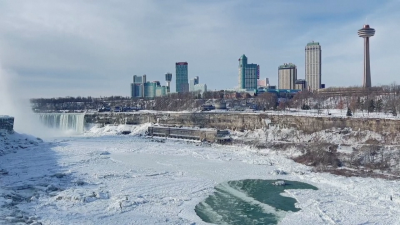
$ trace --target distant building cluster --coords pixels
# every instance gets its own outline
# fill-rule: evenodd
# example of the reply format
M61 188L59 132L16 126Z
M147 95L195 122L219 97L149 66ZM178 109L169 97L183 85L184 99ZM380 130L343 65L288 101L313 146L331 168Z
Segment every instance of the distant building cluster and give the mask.
M152 81L150 82L146 80L146 75L139 76L135 75L133 77L133 83L131 83L131 98L150 98L166 96L170 93L171 87L172 77L173 77L172 73L166 73L165 76L166 86L162 86L159 81ZM199 84L199 77L197 76L192 79L188 81L188 62L175 62L176 74L176 92L179 93L191 92L195 93L202 94L207 91L207 84Z
M305 79L298 79L297 72L297 66L292 63L285 63L278 67L278 84L277 88L283 90L296 90L300 91L304 90L315 91L325 87L325 84L321 84L321 47L319 43L313 41L308 43L305 48ZM264 85L264 80L258 80L257 88L265 89L265 86L269 89L275 89L275 86L269 85Z
M292 63L285 63L278 67L278 85L271 85L268 78L260 79L260 65L248 63L248 59L244 53L239 59L238 72L238 86L235 90L224 89L228 92L247 92L247 94L264 92L283 93L293 93L304 90L315 91L325 88L325 84L322 84L321 67L322 63L321 56L321 45L317 42L312 41L306 44L305 49L305 70L304 79L298 79L297 72L297 66ZM165 74L166 86L161 86L159 81L146 82L146 75L140 76L133 75L133 82L131 85L131 97L150 98L167 95L170 93L172 77L171 73ZM199 83L199 75L189 80L188 71L188 62L176 62L175 67L176 71L176 92L179 93L189 92L201 94L207 92L207 85ZM375 30L368 25L364 25L364 27L358 31L359 36L364 38L364 68L363 87L371 87L370 61L369 50L369 38L375 35Z
M200 84L199 82L199 78L197 75L196 77L190 80L189 85L189 91L192 92L196 92L200 94L204 94L202 93L207 92L207 85L205 84Z
M159 97L167 95L169 92L170 87L168 85L166 86L161 86L160 82L158 81L154 81L150 82L146 81L146 75L140 76L134 75L133 78L133 83L131 83L131 97L134 98L150 98Z

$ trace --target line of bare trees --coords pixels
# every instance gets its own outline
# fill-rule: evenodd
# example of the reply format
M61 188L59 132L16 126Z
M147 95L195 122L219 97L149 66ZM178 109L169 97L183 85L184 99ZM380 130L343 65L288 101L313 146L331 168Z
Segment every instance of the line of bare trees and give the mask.
M245 105L250 103L255 106L258 110L285 110L288 108L295 108L304 110L311 109L317 109L319 113L323 109L334 109L347 110L348 108L353 112L361 112L365 113L376 112L390 113L396 116L400 106L400 86L393 83L392 85L369 88L353 87L345 88L341 87L337 88L329 88L314 92L304 91L298 93L292 96L278 98L275 93L262 93L252 96L247 93L228 93L224 91L213 91L207 92L202 95L194 93L172 93L168 96L158 97L151 99L144 99L116 96L94 98L92 97L82 97L44 98L31 99L32 108L37 111L82 110L96 110L102 107L112 107L116 106L127 107L137 107L143 109L165 110L172 111L188 110L197 109L208 101L225 101L232 107L236 105Z
M371 88L352 87L348 88L331 88L315 92L303 91L297 94L291 99L283 103L285 105L277 107L278 109L283 108L314 109L320 110L325 109L335 109L346 110L349 108L353 113L358 112L366 113L367 114L373 112L379 112L388 113L396 116L400 106L400 86L394 83L390 85Z

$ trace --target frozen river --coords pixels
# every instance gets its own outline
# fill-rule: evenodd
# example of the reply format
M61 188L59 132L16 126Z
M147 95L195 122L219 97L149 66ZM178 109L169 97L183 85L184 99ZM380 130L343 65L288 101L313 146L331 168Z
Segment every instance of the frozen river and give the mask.
M84 136L50 140L51 142L20 150L16 152L0 156L1 167L7 169L8 175L0 176L2 192L25 197L26 201L15 201L19 213L28 214L44 224L207 224L196 214L195 207L214 194L217 188L229 182L249 179L264 180L274 180L281 179L309 184L317 188L293 189L286 189L280 194L293 200L294 208L287 210L261 203L244 192L235 194L242 202L261 207L262 213L273 214L279 224L400 224L400 182L368 178L348 178L328 174L311 172L311 168L294 162L276 152L267 149L257 150L244 146L222 146L172 140L163 141L136 136L102 135L93 136L89 135ZM10 200L0 196L0 206L11 211L16 209L8 205Z

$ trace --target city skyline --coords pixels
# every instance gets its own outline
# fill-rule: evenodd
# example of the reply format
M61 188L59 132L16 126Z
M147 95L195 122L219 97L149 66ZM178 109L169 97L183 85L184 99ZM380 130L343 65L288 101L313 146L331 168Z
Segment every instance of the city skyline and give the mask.
M374 38L371 47L371 70L373 85L389 84L393 82L400 83L400 79L392 65L400 58L397 52L398 44L393 38L399 31L395 28L400 17L397 13L400 9L400 1L365 2L360 0L327 2L309 1L250 2L245 1L193 2L178 1L168 2L144 1L131 2L126 1L120 6L111 5L104 1L94 3L77 1L6 1L0 2L0 66L3 72L8 74L14 89L24 90L28 97L89 96L105 96L118 95L127 96L127 80L135 74L146 74L154 80L164 80L164 76L167 71L175 71L173 62L186 61L191 63L190 77L199 76L211 91L237 87L237 57L244 53L262 68L260 77L268 77L271 84L277 85L276 67L284 62L292 62L297 65L298 78L305 78L304 45L313 40L320 42L325 50L322 56L322 82L330 86L360 86L363 73L363 44L358 36L353 33L367 22L380 31ZM175 82L171 82L171 90L176 90ZM160 33L169 33L161 37ZM374 80L375 75L381 79ZM246 9L244 14L239 13Z

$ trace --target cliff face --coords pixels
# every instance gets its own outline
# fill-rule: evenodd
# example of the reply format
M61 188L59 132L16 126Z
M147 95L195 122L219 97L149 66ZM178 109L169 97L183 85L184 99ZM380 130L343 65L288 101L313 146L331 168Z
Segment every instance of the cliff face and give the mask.
M251 130L268 128L260 132L255 130L254 135L249 137L245 135L252 132L234 132L243 135L235 141L241 144L248 144L260 149L272 149L278 151L284 151L297 162L307 165L315 166L315 171L329 172L337 175L375 177L390 179L400 179L400 153L399 149L400 137L400 120L368 118L354 118L348 117L344 118L323 116L319 117L314 117L286 115L274 115L250 113L214 113L210 112L200 113L148 113L126 114L122 113L112 114L85 114L86 123L113 124L138 124L150 122L165 125L170 125L237 130ZM373 170L380 170L380 173L374 173Z
M385 133L396 133L400 131L400 120L381 119L371 118L353 118L349 117L345 118L333 117L316 117L294 116L290 116L287 115L283 116L270 116L272 122L284 127L291 127L296 128L303 131L307 133L311 133L335 127L338 128L350 128L353 130L358 130L362 131L367 130L382 134Z
M14 121L14 117L6 116L1 116L0 114L0 130L4 130L10 133L14 132L13 131Z
M284 128L294 128L302 131L306 133L311 133L316 132L334 127L339 128L343 128L347 127L358 131L369 130L380 134L387 133L396 133L400 132L400 120L368 118L353 118L349 117L345 118L333 117L313 117L286 115L273 115L249 113L250 114L240 113L214 113L210 112L194 113L166 113L160 112L158 113L140 113L134 114L118 113L102 114L104 113L92 114L86 114L85 119L86 123L110 124L141 124L149 122L167 125L172 125L193 127L225 129L238 130L252 130L267 127L272 125Z

